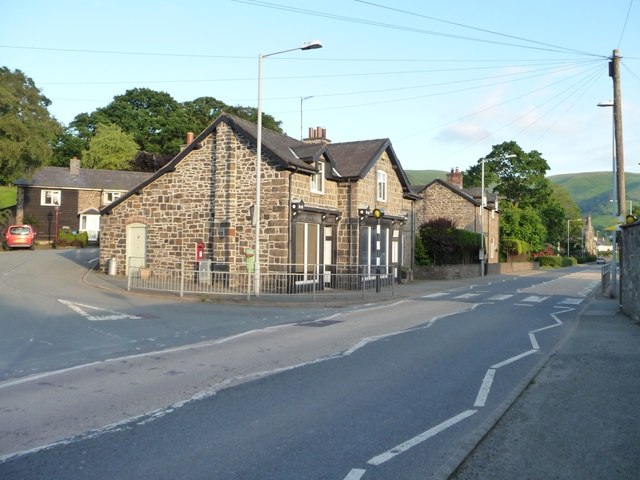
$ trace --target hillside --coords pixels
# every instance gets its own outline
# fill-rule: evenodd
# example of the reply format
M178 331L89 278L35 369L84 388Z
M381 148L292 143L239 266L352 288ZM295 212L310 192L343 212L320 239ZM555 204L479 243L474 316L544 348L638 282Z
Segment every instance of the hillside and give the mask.
M613 224L613 208L611 203L613 187L612 172L587 172L581 173L549 176L549 181L564 187L579 206L583 215L590 215L595 228L600 230ZM626 194L627 201L631 200L636 209L640 204L640 174L626 172L625 176ZM630 205L626 204L627 210Z
M445 180L448 172L439 170L405 170L411 184L412 185L425 185L438 178Z

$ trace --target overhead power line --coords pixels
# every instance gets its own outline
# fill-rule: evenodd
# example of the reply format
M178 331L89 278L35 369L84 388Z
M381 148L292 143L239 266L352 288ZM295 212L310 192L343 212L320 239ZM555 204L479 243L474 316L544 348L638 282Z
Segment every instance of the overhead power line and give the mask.
M545 46L540 42L536 42L540 45L526 45L479 38L429 30L369 20L323 12L310 10L258 0L232 0L232 1L261 7L293 12L302 14L367 25L416 33L470 41L484 43L514 47L562 53L570 52L589 56L602 57L604 56L555 46ZM530 39L526 41L532 43Z

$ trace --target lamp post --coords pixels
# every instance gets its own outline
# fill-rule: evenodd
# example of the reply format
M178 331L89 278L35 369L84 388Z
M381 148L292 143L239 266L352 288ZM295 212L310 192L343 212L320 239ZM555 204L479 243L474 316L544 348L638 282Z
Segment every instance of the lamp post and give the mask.
M303 103L305 100L313 98L313 96L306 96L300 98L300 140L303 140Z
M254 211L255 241L254 266L254 293L259 296L260 288L260 217L261 195L261 167L262 145L262 68L263 60L268 57L284 53L300 50L309 50L322 48L322 43L318 40L303 44L299 47L266 54L260 54L258 60L258 94L257 117L256 154L256 199Z
M612 111L612 215L615 219L620 215L620 211L618 195L616 186L617 184L617 178L616 169L617 165L616 158L615 115L615 108ZM615 298L617 290L616 284L617 286L616 241L616 229L614 228L612 235L612 255L610 267L610 279L611 291L610 295ZM614 107L614 102L610 100L610 101L601 102L596 105L599 107Z
M499 157L483 157L481 161L481 195L480 218L481 243L480 256L481 277L485 276L484 275L486 258L485 245L484 222L484 210L486 205L485 190L485 161L489 160L493 160L515 158L516 154L510 154Z

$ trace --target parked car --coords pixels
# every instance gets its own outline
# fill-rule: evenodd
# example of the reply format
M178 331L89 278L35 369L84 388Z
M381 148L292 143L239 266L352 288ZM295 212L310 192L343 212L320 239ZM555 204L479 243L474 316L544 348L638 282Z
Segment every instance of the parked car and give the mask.
M34 249L35 239L36 234L31 225L11 225L6 228L3 238L2 245L3 249L24 248Z
M605 264L606 262L604 258L602 257L597 257L596 264Z

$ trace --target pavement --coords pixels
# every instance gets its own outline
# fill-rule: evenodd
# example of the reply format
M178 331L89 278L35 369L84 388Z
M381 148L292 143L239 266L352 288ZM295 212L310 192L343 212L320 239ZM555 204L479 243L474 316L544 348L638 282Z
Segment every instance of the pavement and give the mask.
M573 326L573 330L548 358L534 377L482 438L476 439L461 452L442 478L454 480L573 479L640 479L640 332L640 325L620 312L618 300L597 289L591 297ZM506 274L481 278L440 281L413 282L398 286L392 297L397 300L427 292L501 280ZM85 279L87 283L103 288L126 290L126 282L121 278L95 273ZM382 301L391 300L382 296Z
M453 480L489 479L494 480L533 479L640 479L640 328L639 324L619 311L618 300L597 293L583 311L574 328L512 405L449 478Z

